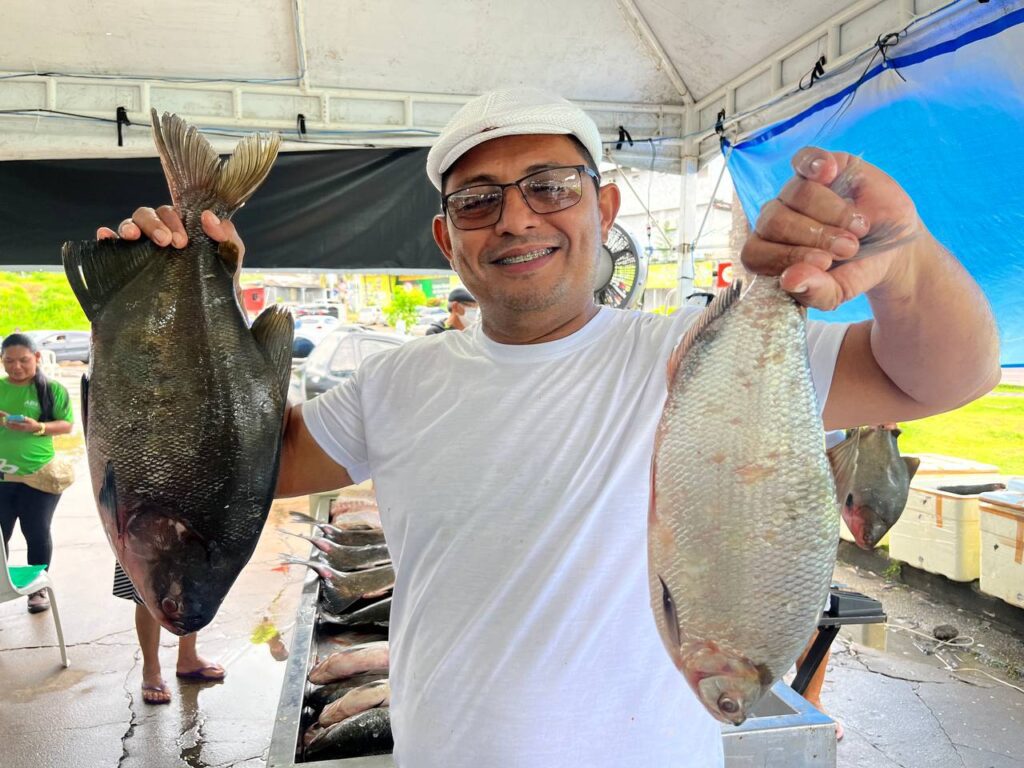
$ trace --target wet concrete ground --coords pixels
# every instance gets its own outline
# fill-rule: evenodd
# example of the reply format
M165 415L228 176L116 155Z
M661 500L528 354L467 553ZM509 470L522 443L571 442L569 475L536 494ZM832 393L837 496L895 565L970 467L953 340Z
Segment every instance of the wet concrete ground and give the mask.
M140 657L133 626L134 605L110 596L114 558L102 532L82 462L76 482L63 497L54 520L55 555L51 572L56 586L71 666L61 669L51 613L29 615L22 600L0 605L0 723L3 768L226 768L264 765L285 667L265 641L268 623L279 629L286 645L305 573L279 566L279 552L306 553L303 541L276 533L290 509L306 509L305 499L277 502L256 552L212 624L199 634L200 652L227 667L227 680L218 684L184 683L173 678L176 639L164 632L161 657L174 699L166 706L144 705L140 695ZM1024 668L1024 641L984 616L956 609L937 598L840 563L835 579L882 601L892 626L845 630L834 645L822 698L827 711L845 725L846 737L838 746L838 768L1024 768L1024 690L1024 683L1013 675ZM972 648L927 653L935 644L906 630L925 632L942 623L952 623L973 640ZM24 563L24 543L18 531L12 540L11 563Z

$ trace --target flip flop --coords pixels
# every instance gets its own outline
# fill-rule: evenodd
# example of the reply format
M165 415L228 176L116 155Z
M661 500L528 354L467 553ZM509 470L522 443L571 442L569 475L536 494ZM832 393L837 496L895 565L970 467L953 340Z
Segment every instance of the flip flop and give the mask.
M207 682L221 682L226 676L226 672L219 664L209 664L198 669L187 672L176 671L176 677L180 679Z
M143 701L148 704L155 705L169 704L171 700L170 690L164 681L157 685L143 684L141 686ZM147 693L158 693L167 694L167 698L155 698L151 695L147 696Z
M841 723L836 720L836 738L837 742L842 741L844 736L844 729Z

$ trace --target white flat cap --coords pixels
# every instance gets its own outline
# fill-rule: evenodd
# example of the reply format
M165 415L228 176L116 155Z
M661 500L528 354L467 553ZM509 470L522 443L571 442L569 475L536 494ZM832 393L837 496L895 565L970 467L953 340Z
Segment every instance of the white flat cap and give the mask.
M474 147L486 141L505 136L531 134L558 134L575 136L590 153L595 163L600 161L602 154L601 138L596 124L583 110L557 95L534 88L521 87L494 91L479 96L466 104L452 117L428 153L426 167L428 176L435 187L441 191L442 176L461 156Z

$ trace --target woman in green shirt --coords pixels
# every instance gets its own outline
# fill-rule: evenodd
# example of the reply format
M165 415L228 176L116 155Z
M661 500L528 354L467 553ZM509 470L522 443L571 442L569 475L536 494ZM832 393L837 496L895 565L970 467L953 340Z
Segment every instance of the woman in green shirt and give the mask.
M6 337L0 346L0 353L6 377L0 379L0 526L6 551L16 521L20 521L20 526L27 543L27 563L49 566L52 554L51 523L60 495L43 492L22 483L2 480L8 475L26 475L37 471L55 457L52 436L69 433L72 428L72 411L68 392L64 386L45 377L40 366L40 354L31 338L22 334L13 334ZM49 602L44 589L29 596L28 610L33 613L48 610Z

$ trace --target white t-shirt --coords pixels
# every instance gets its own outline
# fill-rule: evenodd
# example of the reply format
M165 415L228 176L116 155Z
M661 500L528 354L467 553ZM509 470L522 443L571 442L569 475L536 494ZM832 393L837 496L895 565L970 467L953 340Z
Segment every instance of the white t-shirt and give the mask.
M645 766L711 768L722 763L721 727L704 710L671 662L657 634L648 596L646 534L650 466L655 430L666 395L666 362L678 338L700 310L688 307L672 318L603 308L582 330L566 338L538 345L501 345L487 338L480 327L426 337L367 359L353 378L302 407L313 439L358 482L372 476L397 575L390 623L391 711L396 763L404 768L545 768ZM820 402L824 402L846 325L811 323L809 333L812 368Z

